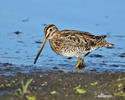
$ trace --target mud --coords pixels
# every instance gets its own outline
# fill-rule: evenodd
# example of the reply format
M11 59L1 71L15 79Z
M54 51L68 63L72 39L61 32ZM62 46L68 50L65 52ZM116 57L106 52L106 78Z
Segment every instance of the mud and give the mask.
M17 72L16 75L12 76L1 75L0 78L0 100L108 100L124 100L125 98L125 73L123 72L115 72L117 73L107 72L99 73L91 71L85 72L78 72L80 71L74 72L52 71L44 72L41 71L37 72L33 72L25 74L23 73ZM29 79L32 79L32 82L29 84L28 89L29 92L23 94L23 95L18 92L19 88L22 88L21 81L23 80L25 85L27 83ZM10 70L6 70L6 72L12 71Z

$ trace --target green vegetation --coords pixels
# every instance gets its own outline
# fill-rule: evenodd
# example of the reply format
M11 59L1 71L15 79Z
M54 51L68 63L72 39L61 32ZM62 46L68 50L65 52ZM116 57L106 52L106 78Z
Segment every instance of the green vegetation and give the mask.
M29 86L32 81L32 79L29 79L24 85L24 81L22 79L21 84L22 87L18 89L19 95L21 96L25 96L23 95L30 92L28 89Z
M85 94L86 92L86 90L82 89L81 90L81 85L79 85L73 89L76 90L77 93L81 94Z
M98 85L98 82L94 82L90 83L91 86L95 86Z
M114 82L114 84L116 88L116 92L113 94L116 96L120 96L125 97L125 89L124 91L125 78L118 78L116 82Z
M27 100L36 100L36 97L34 96L27 96L29 95L26 96Z
M53 94L51 95L58 93L55 91L51 91L50 94Z

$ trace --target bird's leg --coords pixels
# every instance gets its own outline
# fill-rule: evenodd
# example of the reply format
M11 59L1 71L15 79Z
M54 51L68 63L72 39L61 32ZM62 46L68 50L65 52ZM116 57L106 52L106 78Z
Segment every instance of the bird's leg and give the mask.
M83 60L78 57L78 59L77 57L78 61L75 67L77 68L75 69L79 69L78 70L86 66L85 65L85 64Z
M78 70L84 67L85 67L84 59L90 52L86 53L81 59L78 57L78 62L75 67L77 68L75 69L79 69Z
M77 68L75 69L78 69L81 62L80 58L78 56L77 60L78 58L78 61L75 67Z
M90 52L86 53L81 59L81 60L85 60L84 59Z

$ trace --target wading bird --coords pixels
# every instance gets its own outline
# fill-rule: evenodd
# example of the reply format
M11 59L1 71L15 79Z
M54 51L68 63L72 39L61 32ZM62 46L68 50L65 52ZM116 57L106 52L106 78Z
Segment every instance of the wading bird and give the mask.
M110 43L109 43L105 40L103 39L107 36L106 35L98 36L93 35L87 32L72 30L60 30L62 31L58 30L58 29L55 25L51 24L47 26L46 26L44 30L45 35L45 39L35 59L34 64L35 64L44 46L48 39L50 44L50 45L53 51L60 55L68 57L76 57L78 60L78 62L75 67L79 69L81 67L79 66L83 66L85 65L84 60L85 57L92 51L101 47L110 47L115 45ZM84 56L81 58L80 60L80 56Z

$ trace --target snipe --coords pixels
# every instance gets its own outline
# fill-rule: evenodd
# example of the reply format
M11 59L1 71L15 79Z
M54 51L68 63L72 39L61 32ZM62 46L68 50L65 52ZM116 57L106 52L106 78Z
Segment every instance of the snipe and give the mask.
M107 36L106 35L98 36L93 35L87 32L78 31L72 30L60 30L62 31L58 30L58 29L55 25L51 24L47 26L46 26L44 30L45 35L45 39L35 59L34 64L35 64L44 46L47 41L48 40L49 40L52 50L56 52L56 54L57 54L68 57L76 57L78 60L78 62L75 67L79 69L80 67L85 65L84 60L85 57L92 51L101 47L109 47L115 45L110 43L109 43L105 40L103 39ZM81 56L84 55L81 59L80 60L80 56Z

